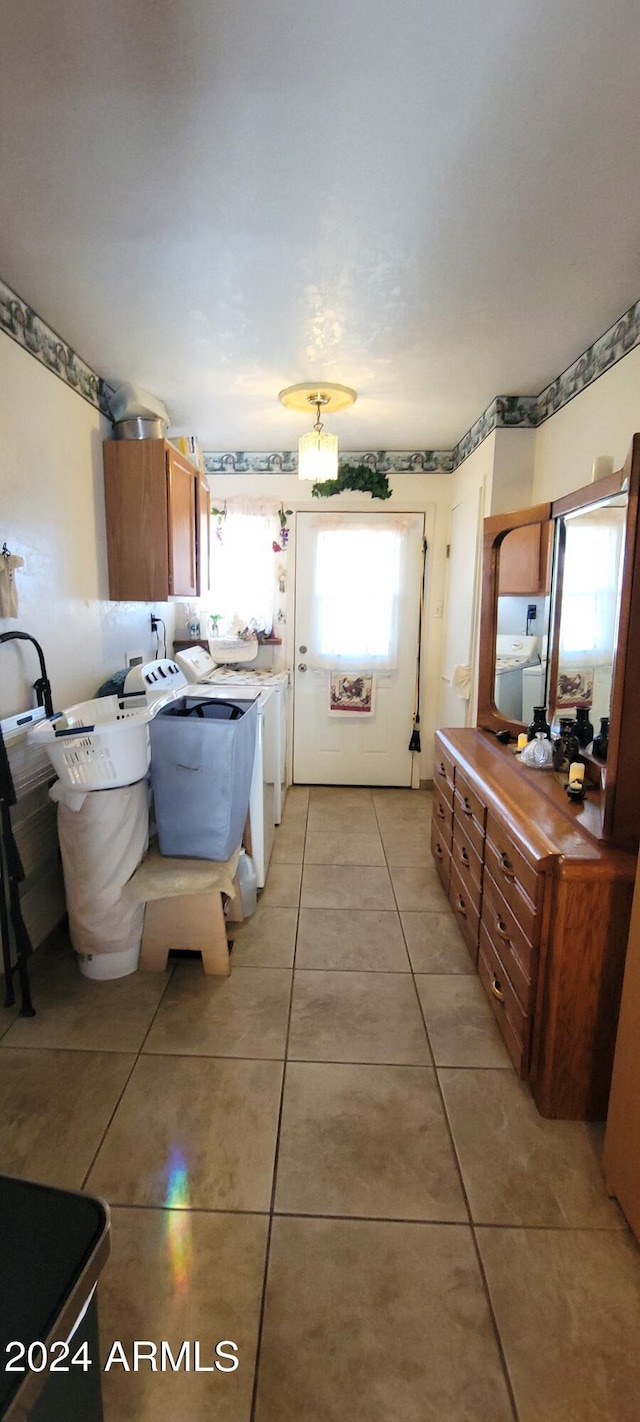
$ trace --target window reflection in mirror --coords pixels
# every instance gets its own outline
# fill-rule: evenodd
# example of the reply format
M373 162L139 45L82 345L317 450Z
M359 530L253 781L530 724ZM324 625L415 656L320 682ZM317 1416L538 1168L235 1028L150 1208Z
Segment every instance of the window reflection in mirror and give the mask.
M507 718L528 725L532 719L534 706L545 704L546 696L548 634L550 613L551 523L537 523L515 529L506 535L499 548L496 638L496 670L494 688L494 705Z
M609 716L620 604L622 559L627 511L627 495L620 495L602 504L578 511L564 518L560 536L564 549L558 651L558 668L555 701L556 716L573 714L579 708L586 708L595 734L600 730L600 718Z

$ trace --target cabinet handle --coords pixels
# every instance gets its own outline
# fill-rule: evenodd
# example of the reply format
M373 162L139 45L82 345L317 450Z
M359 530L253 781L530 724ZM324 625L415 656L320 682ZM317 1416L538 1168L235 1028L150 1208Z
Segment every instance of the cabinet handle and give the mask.
M459 912L462 916L466 917L467 913L465 902L460 895L457 900L457 908Z
M495 974L493 974L490 984L491 991L498 1001L503 1002L505 1001L504 994L499 981Z
M505 851L500 851L499 854L503 877L510 881L515 881L516 876L514 872L511 872L511 863Z
M510 939L508 933L507 926L498 913L496 916L496 930L498 934L505 942L510 943Z

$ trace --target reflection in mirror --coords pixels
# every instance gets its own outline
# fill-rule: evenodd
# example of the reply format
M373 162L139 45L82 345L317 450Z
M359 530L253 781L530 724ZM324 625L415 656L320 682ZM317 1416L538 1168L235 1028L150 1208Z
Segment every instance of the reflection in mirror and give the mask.
M503 716L527 726L533 718L533 706L546 704L547 652L550 607L549 580L551 524L539 523L515 529L506 535L499 548L494 703Z
M627 509L627 495L620 495L602 504L564 517L560 535L564 548L555 709L556 716L575 714L584 707L595 734L599 733L601 717L609 717L615 652L620 605L622 560Z

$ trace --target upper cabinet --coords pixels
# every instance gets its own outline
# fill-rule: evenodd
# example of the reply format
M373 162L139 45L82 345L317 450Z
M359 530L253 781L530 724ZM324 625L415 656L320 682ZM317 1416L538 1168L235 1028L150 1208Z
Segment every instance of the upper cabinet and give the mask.
M499 596L514 595L543 595L549 591L551 541L549 524L534 523L509 531L501 544L499 566Z
M208 592L210 501L208 482L196 467L164 440L106 440L103 446L109 581L109 595L112 600L141 601L166 601L169 596L196 597Z
M491 730L521 731L528 719L523 691L520 715L514 708L519 685L536 685L536 702L546 704L549 723L584 707L596 734L604 717L609 719L609 745L605 764L585 747L587 797L583 807L573 806L573 813L593 835L625 848L637 848L640 817L640 534L638 522L640 479L640 435L635 436L624 468L555 502L485 520L479 673L478 726ZM545 568L545 548L552 544L551 576L542 575L534 627L506 627L509 607L501 602L507 590L516 591L512 580L515 546L534 548L537 538L541 552L539 567ZM511 666L505 662L502 632L536 633L537 647L520 637L529 665ZM539 784L551 795L559 791L554 775L539 775ZM528 579L535 567L535 555L530 555Z

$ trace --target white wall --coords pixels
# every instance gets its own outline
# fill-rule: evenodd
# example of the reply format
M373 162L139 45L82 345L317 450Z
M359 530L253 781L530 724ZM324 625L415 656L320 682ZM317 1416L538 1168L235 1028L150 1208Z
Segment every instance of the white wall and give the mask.
M615 470L623 466L634 433L640 429L640 348L636 348L543 424L537 430L533 497L533 503L556 499L589 483L594 460L601 455L612 455Z
M109 424L97 411L6 335L0 332L0 542L25 559L25 567L15 574L20 601L18 618L0 620L0 631L19 629L33 634L42 644L56 708L90 697L107 676L125 665L125 652L139 649L150 658L155 647L148 604L109 602L102 467L102 440L112 432ZM39 670L34 650L26 643L0 646L0 719L35 703L31 689ZM161 604L156 608L173 634L173 609Z
M431 779L433 772L433 737L436 729L443 625L442 613L446 575L445 554L450 502L451 475L390 474L393 492L391 500L379 502L367 495L344 493L322 501L311 498L309 488L294 475L275 474L271 475L215 475L210 477L213 504L219 506L227 498L239 496L258 499L274 499L295 511L317 511L320 506L336 512L361 511L416 511L425 513L428 547L426 597L422 661L421 761L420 774L422 779ZM292 519L287 561L286 625L283 632L282 664L291 667L294 660L295 519Z

